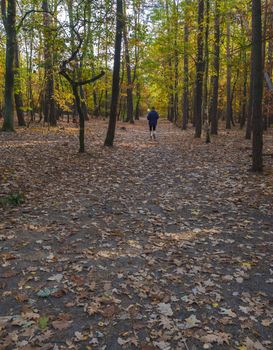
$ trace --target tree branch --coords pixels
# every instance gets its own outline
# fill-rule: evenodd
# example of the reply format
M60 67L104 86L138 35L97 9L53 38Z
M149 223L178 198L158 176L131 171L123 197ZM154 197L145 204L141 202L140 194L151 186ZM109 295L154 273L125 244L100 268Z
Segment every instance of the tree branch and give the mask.
M88 84L94 82L99 79L106 74L105 73L104 71L100 71L102 72L96 76L91 78L87 80L75 82L73 83L76 84L78 86L80 86Z
M70 77L66 71L66 70L61 69L59 73L72 85L74 84L74 82L72 78Z
M40 10L36 10L32 9L32 10L27 11L21 19L18 25L17 24L17 29L15 30L19 31L21 28L23 24L23 23L27 16L28 16L32 13L47 13L51 15L52 17L53 15L50 11Z

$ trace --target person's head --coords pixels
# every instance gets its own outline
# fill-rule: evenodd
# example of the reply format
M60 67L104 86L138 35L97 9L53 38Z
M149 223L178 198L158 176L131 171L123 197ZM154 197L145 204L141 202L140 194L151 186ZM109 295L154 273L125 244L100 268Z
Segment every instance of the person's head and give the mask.
M155 107L150 108L153 110L155 110Z

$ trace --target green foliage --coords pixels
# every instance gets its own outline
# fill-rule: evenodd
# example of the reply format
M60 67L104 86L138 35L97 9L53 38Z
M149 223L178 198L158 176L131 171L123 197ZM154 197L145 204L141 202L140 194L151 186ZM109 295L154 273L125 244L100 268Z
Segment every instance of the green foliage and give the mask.
M47 27L44 22L44 15L41 11L41 0L22 0L17 8L17 26L28 11L17 36L20 50L20 66L15 81L15 92L22 92L24 105L21 110L39 113L42 107L42 101L46 86L45 67L45 53L48 45L52 54L54 85L53 99L62 110L69 111L73 105L73 98L70 85L59 76L60 63L71 55L79 43L79 36L83 42L75 61L70 66L70 75L76 79L87 79L103 69L106 76L95 84L83 86L88 110L95 110L95 103L100 103L100 110L104 114L105 96L108 96L108 109L111 93L115 24L115 2L108 0L101 3L87 0L64 1L48 0L50 23ZM193 97L196 65L198 0L157 0L150 3L142 0L126 0L128 36L131 67L134 76L133 90L135 102L137 98L136 86L140 86L141 104L143 111L151 103L158 105L163 112L167 110L170 95L175 94L179 95L179 111L181 115L184 80L184 50L187 49L189 60L189 96ZM219 91L220 109L224 110L226 101L226 68L228 63L226 56L226 20L229 15L231 26L231 47L232 85L237 93L242 94L242 87L244 83L244 66L250 66L251 32L251 3L244 0L219 1L221 34ZM209 99L211 94L211 84L210 79L213 74L213 55L215 6L216 0L210 0L209 25L208 89ZM5 62L5 32L2 25L0 31L0 107L3 107L4 72ZM184 26L186 22L189 29L189 41L185 48L184 37ZM235 113L239 111L241 98L234 102ZM124 63L121 79L126 80L126 71ZM121 96L126 95L126 86L123 82ZM178 82L175 83L175 68L178 74ZM272 38L272 33L268 33L268 38ZM206 25L206 14L203 24Z
M42 330L46 329L48 325L49 317L45 316L41 317L40 317L38 321L39 328Z
M23 193L19 192L13 192L15 193L11 193L3 197L0 197L0 206L18 206L24 203L25 198L24 197Z

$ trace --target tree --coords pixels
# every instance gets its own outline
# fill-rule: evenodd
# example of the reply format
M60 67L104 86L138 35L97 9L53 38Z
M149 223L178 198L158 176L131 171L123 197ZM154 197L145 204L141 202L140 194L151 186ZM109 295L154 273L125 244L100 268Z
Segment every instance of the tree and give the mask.
M24 117L23 106L23 98L21 86L20 75L20 66L19 53L18 42L16 38L15 51L15 67L16 71L15 72L15 86L14 97L18 122L19 127L20 126L24 126L26 125Z
M53 56L52 47L53 43L52 38L52 21L51 16L49 12L48 0L43 0L42 4L42 8L44 12L43 14L44 28L44 64L45 84L43 104L44 120L46 122L55 127L57 122L56 117L54 95L54 79L53 60Z
M206 0L206 7L205 20L206 18L205 25L205 42L204 47L205 45L204 52L204 72L203 93L203 98L202 113L202 117L203 123L208 117L208 111L207 113L208 107L208 88L209 68L209 40L210 20L210 4L209 0Z
M80 50L82 43L82 39L80 39L79 44L75 51L71 55L68 59L63 61L60 68L60 73L69 83L72 89L75 100L80 122L79 137L80 148L79 149L79 153L85 153L85 145L84 141L85 133L85 118L82 106L82 102L80 96L79 87L92 83L101 78L106 73L102 72L96 76L86 80L82 80L78 81L72 78L73 77L78 76L73 71L69 73L67 65L72 62L75 61Z
M195 94L194 114L195 126L195 137L200 139L202 131L202 101L203 87L204 65L203 50L204 42L203 44L204 30L204 0L198 0L198 25L197 44L197 48L196 71Z
M5 80L4 105L4 122L2 128L3 131L14 131L14 64L15 56L16 34L16 0L9 0L7 3L6 0L1 0L1 12L5 30L6 34L6 57Z
M217 135L218 131L218 100L219 80L220 58L220 17L219 0L215 0L215 8L214 31L214 54L213 63L212 86L212 96L210 109L211 127L211 134Z
M129 49L128 35L127 26L128 21L126 13L126 5L124 1L124 17L126 18L126 22L124 19L123 31L124 43L125 59L127 78L127 85L126 89L127 93L127 116L126 121L132 123L134 123L133 112L133 88L131 74L130 56Z
M116 28L115 45L114 62L112 84L112 94L109 123L107 134L104 145L107 146L113 146L116 125L118 100L120 87L119 88L120 74L120 64L121 48L123 27L124 23L123 12L123 5L122 0L117 0L116 5Z
M182 126L182 130L186 130L189 117L189 57L188 53L189 49L189 21L188 16L189 10L189 0L187 0L185 4L185 8L184 27L184 57L183 86L183 109Z
M258 172L262 171L263 167L263 159L262 155L263 145L263 125L262 110L263 76L262 43L262 33L261 4L261 0L252 0L252 63L253 85L253 90L256 92L253 94L252 107L252 125L253 129L252 158L252 170Z
M227 14L227 20L226 22L227 30L226 34L227 38L227 45L226 49L227 61L227 73L226 92L227 96L226 111L226 129L231 129L232 111L231 82L231 67L232 69L231 62L231 51L230 42L231 38L230 27L230 14Z

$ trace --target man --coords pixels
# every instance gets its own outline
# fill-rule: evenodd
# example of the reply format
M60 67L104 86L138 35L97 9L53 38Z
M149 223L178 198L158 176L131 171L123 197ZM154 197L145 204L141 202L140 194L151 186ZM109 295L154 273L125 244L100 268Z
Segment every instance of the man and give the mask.
M151 111L148 113L147 118L149 123L150 135L151 139L156 139L156 129L157 123L159 116L156 110L155 111L155 107L152 107Z

